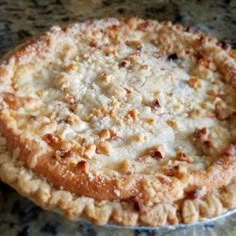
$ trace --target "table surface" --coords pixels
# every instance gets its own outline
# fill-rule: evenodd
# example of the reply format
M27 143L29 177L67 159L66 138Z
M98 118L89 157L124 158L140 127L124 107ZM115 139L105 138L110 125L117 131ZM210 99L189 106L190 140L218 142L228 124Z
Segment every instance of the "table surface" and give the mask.
M236 1L232 0L191 0L193 1L183 0L176 1L172 0L134 0L70 0L66 1L60 0L0 0L0 57L6 52L27 38L37 34L48 29L53 25L68 24L66 23L105 17L112 17L133 16L163 20L170 20L175 23L180 23L216 36L220 39L231 44L236 49ZM214 222L197 225L180 227L176 229L165 228L153 230L145 230L117 229L106 227L97 227L88 223L70 222L65 219L57 213L48 212L39 208L29 201L18 195L14 190L0 182L0 230L1 236L51 235L140 235L215 235L236 235L236 214L230 216Z

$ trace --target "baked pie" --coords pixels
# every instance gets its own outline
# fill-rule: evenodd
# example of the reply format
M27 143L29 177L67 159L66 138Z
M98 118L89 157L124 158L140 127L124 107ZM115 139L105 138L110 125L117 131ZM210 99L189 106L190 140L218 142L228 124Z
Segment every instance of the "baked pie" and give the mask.
M166 22L160 23L156 21L133 18L121 19L108 18L108 19L73 24L63 28L56 26L43 35L30 40L5 56L0 67L0 135L0 179L45 209L58 210L71 220L85 217L98 224L113 223L123 225L138 225L161 226L167 224L190 223L218 216L236 205L236 54L229 46L215 38Z

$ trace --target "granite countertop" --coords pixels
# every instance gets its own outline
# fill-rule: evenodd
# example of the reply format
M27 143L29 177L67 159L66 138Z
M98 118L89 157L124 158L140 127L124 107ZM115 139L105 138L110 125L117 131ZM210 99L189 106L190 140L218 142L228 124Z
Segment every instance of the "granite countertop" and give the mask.
M69 22L82 21L89 19L107 17L136 16L144 18L151 18L161 20L170 20L176 23L181 23L214 35L236 48L236 1L226 0L194 0L190 1L186 0L143 0L70 0L66 1L60 0L23 0L19 1L11 0L0 0L0 52L1 56L10 49L27 38L46 30L52 25L65 24ZM9 187L0 182L0 232L1 236L52 235L140 235L232 235L236 235L236 214L224 218L214 222L191 226L186 227L182 226L177 229L165 228L157 230L120 229L108 227L97 227L91 224L82 222L70 222L58 214L46 211L41 209L19 195Z

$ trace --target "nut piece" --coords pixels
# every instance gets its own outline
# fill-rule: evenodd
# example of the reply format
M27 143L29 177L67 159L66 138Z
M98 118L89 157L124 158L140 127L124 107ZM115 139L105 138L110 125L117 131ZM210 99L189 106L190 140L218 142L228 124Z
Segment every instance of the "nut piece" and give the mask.
M105 84L108 84L110 81L110 76L106 74L102 74L99 78L99 82L100 81Z
M70 72L77 71L78 70L78 66L76 64L72 63L68 65L65 69L65 71Z
M63 99L63 101L69 104L74 104L75 102L75 101L74 97L70 95L67 93L66 94Z
M107 129L103 129L103 130L98 133L100 134L98 134L101 139L109 139L111 136L111 134L109 130Z
M70 87L70 83L67 79L65 75L60 75L58 79L57 78L55 86L61 90L61 91L65 91L66 89Z
M119 166L119 169L122 173L127 174L132 174L134 171L134 169L129 160L125 160L121 162Z
M121 68L122 67L126 68L129 67L130 63L131 62L127 59L122 59L119 63L119 67Z
M128 115L135 121L138 119L138 115L139 113L137 109L133 109L129 111Z
M197 129L194 131L193 136L194 141L199 141L197 140L204 141L207 139L208 135L208 130L205 126L204 128L198 129Z
M195 89L197 89L201 88L201 82L199 78L197 77L191 77L188 82L189 86Z
M97 47L97 44L96 39L95 41L94 39L90 41L89 46L92 47Z
M236 114L236 111L235 111L229 107L226 106L226 104L224 104L221 102L217 102L215 106L215 112L217 119L222 120L224 120L228 118L232 115Z
M82 121L81 120L79 117L80 116L77 116L72 113L73 114L70 114L66 117L65 122L71 125L80 125Z
M42 138L47 144L53 147L54 147L58 144L59 140L59 138L52 134L48 133L49 134L45 134Z
M160 146L154 147L152 147L147 150L146 151L143 155L138 158L139 161L143 161L147 159L149 157L151 157L158 160L163 159L165 156L165 152L162 146L158 145Z
M159 100L156 98L152 101L151 106L151 108L154 109L156 109L161 107Z
M134 48L138 50L141 50L143 46L143 44L139 41L126 41L126 45L130 47Z
M135 141L143 143L145 140L145 136L142 134L138 134L134 135L134 137Z
M72 144L70 142L66 141L61 141L59 146L60 150L62 150L66 152L70 151L72 147Z
M146 118L145 121L147 123L150 125L156 124L154 123L156 122L154 118L150 117L148 118Z
M178 125L176 121L177 120L168 120L167 123L170 127L174 128L174 129L178 127Z
M18 98L12 93L4 93L4 95L3 99L6 104L12 109L16 109L22 106L22 104L19 98Z
M90 159L95 155L96 149L96 145L92 144L93 145L89 145L86 149L84 153L84 156L89 159Z
M84 173L87 174L89 173L89 163L87 161L81 160L83 161L79 161L76 166L76 168L77 166L79 170Z
M201 116L202 114L202 110L198 109L194 109L188 112L188 116L192 118L197 118Z
M184 151L179 150L177 153L177 160L182 161L189 162L187 163L192 163L193 161L193 160L190 156L186 155Z
M100 154L109 155L111 150L110 143L105 141L106 142L101 142L97 144L97 148L96 150L98 154Z
M131 64L135 64L134 63L140 55L140 52L138 51L134 53L129 55L126 57L125 57L122 59L121 60L119 63L119 67L122 68L120 67L128 68Z
M193 140L198 148L204 153L207 154L212 153L214 146L215 148L215 143L212 141L207 128L205 127L201 129L196 129L193 134Z

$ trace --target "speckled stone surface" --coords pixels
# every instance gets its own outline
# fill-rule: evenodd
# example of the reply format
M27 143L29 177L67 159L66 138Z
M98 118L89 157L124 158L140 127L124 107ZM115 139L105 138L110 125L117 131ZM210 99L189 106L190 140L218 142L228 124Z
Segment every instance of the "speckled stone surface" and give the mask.
M215 35L220 39L232 45L236 49L236 0L180 0L176 1L172 0L112 0L70 0L66 1L60 0L0 0L0 57L6 52L27 38L46 30L51 26L57 24L66 24L70 22L81 21L89 19L107 17L136 16L144 18L151 18L161 20L170 20L176 23L180 23L203 31L209 34ZM213 222L199 225L187 226L183 226L176 228L166 228L149 230L137 229L119 229L108 227L96 227L90 223L70 222L56 213L48 212L39 208L29 201L19 196L16 192L0 182L0 236L55 235L110 235L114 236L119 235L136 235L141 236L164 235L195 235L199 236L204 235L236 235L236 214L224 218Z

